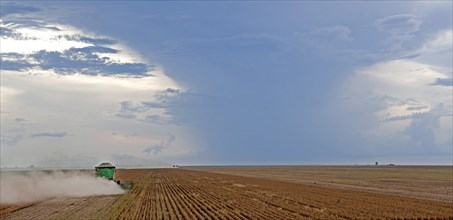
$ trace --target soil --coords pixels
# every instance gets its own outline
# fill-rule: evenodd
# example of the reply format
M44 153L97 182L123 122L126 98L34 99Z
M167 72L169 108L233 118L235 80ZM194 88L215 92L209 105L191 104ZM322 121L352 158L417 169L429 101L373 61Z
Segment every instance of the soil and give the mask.
M119 195L110 195L108 196L95 196L75 198L57 198L40 202L38 202L31 206L1 217L0 218L1 219L21 220L28 219L90 219L97 218L98 211L103 208L111 204L119 198Z
M44 201L3 216L2 219L453 219L453 202L440 199L415 198L396 194L376 192L366 189L367 183L375 187L373 180L376 173L370 174L362 170L358 178L363 180L360 184L354 183L357 178L353 176L349 177L351 182L337 180L342 185L360 187L360 190L326 183L327 179L333 179L326 174L321 178L322 170L314 183L296 181L299 170L286 167L286 179L277 174L282 170L267 170L261 168L260 172L247 170L242 172L247 172L249 176L234 175L203 170L191 170L183 168L165 169L125 169L117 171L117 179L134 181L134 188L125 194L114 196L97 196L78 198L63 198ZM400 173L394 177L407 180L409 176ZM403 182L397 182L396 186L405 191ZM424 190L427 194L439 192L436 190ZM260 177L250 177L254 173L265 175ZM383 183L382 190L392 189ZM414 185L410 182L406 182L410 190ZM417 186L422 182L427 180L415 180ZM236 174L241 172L237 168ZM440 174L437 179L442 179Z
M108 211L110 219L336 219L405 218L435 218L446 219L453 218L453 203L378 193L282 181L200 171L179 169L168 169L164 170L121 170L118 175L128 179L133 179L137 183L135 188L115 202Z
M199 170L211 172L237 175L265 179L307 184L320 186L358 190L363 191L405 196L409 197L442 201L453 202L453 166L223 166L213 166L211 167L184 167L187 169Z

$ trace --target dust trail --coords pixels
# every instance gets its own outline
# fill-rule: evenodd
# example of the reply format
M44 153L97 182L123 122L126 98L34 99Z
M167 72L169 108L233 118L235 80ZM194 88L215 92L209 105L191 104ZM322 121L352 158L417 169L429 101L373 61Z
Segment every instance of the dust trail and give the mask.
M8 203L27 202L43 200L52 198L71 197L79 197L93 195L102 195L121 194L125 192L122 188L113 181L109 181L102 178L96 178L92 172L72 171L68 172L56 171L21 171L17 172L0 172L0 203Z

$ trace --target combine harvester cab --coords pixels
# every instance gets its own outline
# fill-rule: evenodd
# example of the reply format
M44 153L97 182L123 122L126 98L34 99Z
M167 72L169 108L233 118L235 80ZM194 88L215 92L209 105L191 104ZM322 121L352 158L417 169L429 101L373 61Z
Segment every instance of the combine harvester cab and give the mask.
M114 166L110 163L101 163L101 164L95 167L96 175L98 177L104 178L109 180L113 180L116 170L115 166Z
M130 181L121 181L116 179L115 176L116 171L116 167L114 166L110 163L106 162L107 163L102 163L99 165L95 167L96 175L96 177L100 177L105 179L114 181L122 187L120 188L127 189L132 189L133 187L133 183Z

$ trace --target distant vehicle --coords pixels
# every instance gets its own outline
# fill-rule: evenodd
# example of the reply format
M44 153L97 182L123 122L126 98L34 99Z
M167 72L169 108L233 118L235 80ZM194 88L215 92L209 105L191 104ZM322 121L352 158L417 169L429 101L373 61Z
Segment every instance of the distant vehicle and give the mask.
M121 181L115 178L116 168L115 166L108 162L105 162L95 167L96 174L94 174L98 177L99 177L114 181L122 187L120 188L127 189L132 189L133 185L133 182L129 181Z

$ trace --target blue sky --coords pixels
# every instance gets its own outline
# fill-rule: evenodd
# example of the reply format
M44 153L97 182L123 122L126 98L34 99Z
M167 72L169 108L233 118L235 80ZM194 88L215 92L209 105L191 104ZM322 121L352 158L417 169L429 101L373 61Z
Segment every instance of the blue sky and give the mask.
M90 166L106 160L122 166L168 166L172 164L202 165L231 164L371 164L375 162L405 164L451 164L453 159L452 114L452 3L448 1L401 2L375 1L227 2L176 2L118 1L16 2L2 1L1 42L1 165L5 167L30 165L63 167Z

